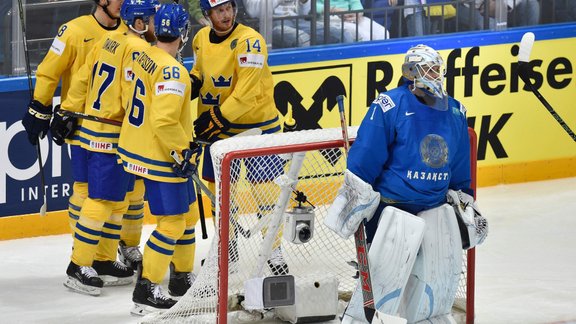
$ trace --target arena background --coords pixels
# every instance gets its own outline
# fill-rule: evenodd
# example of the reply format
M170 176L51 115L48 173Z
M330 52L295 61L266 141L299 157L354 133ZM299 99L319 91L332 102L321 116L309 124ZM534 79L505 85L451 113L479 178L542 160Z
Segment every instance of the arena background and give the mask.
M275 102L282 116L291 109L300 129L340 127L335 98L339 94L346 95L347 118L350 125L359 125L370 103L379 92L396 87L401 75L400 69L404 53L411 46L424 43L440 51L447 64L446 84L448 92L463 103L468 111L468 124L478 133L478 186L486 186L576 176L576 144L521 81L516 72L518 45L523 34L528 31L535 32L536 40L531 55L532 75L537 87L571 129L576 129L576 112L573 101L575 97L576 24L561 24L492 32L483 32L370 42L341 46L324 46L306 49L271 51L269 59L275 82ZM38 215L42 200L36 150L28 143L21 119L29 98L27 77L0 79L0 240L65 233L69 231L66 208L72 185L68 146L59 147L45 138L41 145L46 180L49 212L44 218ZM151 216L146 211L146 222L152 222ZM191 68L192 61L185 60L186 67ZM61 99L55 96L55 104Z

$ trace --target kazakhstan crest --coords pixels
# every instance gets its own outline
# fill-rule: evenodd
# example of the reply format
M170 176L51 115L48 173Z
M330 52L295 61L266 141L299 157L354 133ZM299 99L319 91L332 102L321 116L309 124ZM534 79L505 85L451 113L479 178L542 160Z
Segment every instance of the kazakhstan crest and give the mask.
M434 134L429 134L421 141L420 146L420 154L423 162L427 165L433 168L439 168L444 166L448 161L448 147L445 141L441 136Z

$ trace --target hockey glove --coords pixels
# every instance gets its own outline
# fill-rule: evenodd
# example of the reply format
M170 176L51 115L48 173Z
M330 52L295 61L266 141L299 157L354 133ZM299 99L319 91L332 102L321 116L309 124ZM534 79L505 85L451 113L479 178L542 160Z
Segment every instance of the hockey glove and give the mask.
M194 75L190 74L191 83L192 87L191 96L191 100L192 100L196 99L199 95L199 92L203 84L203 81L198 78Z
M203 113L194 121L194 131L197 138L201 140L210 141L216 137L221 133L228 130L230 128L230 124L222 115L219 106L215 106L209 110Z
M176 163L172 165L173 172L179 177L188 178L195 172L197 167L195 163L191 161L192 156L197 153L190 149L186 149L182 151L182 158L181 160L176 151L172 151L171 154Z
M482 216L476 203L476 202L472 196L460 190L456 191L450 189L447 194L447 202L452 205L456 214L461 236L463 249L469 249L482 243L488 235L488 223L485 217Z
M52 106L45 106L36 100L31 100L31 102L29 103L27 111L22 120L22 123L28 135L28 139L32 145L36 145L38 142L38 138L44 138L46 135L50 126L50 120L52 116Z
M50 125L50 131L52 140L59 146L63 145L66 138L71 139L73 136L78 124L77 118L61 114L59 110L60 110L60 105L56 105L54 112L54 117Z

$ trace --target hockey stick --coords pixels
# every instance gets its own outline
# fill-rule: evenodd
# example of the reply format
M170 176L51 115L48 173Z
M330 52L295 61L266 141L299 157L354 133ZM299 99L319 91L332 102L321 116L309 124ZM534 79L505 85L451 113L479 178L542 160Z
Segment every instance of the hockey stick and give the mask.
M535 37L532 32L527 32L522 37L519 49L518 60L518 74L523 81L527 84L530 89L554 118L575 142L576 140L576 135L541 94L531 81L529 74L529 57L534 43Z
M202 180L198 177L197 169L192 172L191 177L195 185L196 189L197 197L199 207L201 226L203 240L208 237L206 228L204 211L201 194L202 191L207 195L211 202L215 205L215 196L205 184L201 181ZM257 128L253 128L245 131L234 136L235 137L261 135L262 133L261 129ZM179 158L176 151L173 150L169 153L176 163L181 164L182 162ZM214 143L211 142L197 139L193 141L200 145L206 146ZM249 238L249 233L240 226L240 224L235 223L238 225L242 235ZM198 164L199 156L197 156L196 166Z
M122 122L120 121L100 117L83 113L70 111L62 109L58 112L65 116L84 119L88 120L102 123L117 126L122 126Z
M368 257L368 253L366 241L364 224L361 223L354 235L356 250L357 250L358 268L360 274L362 291L364 304L364 314L369 323L373 320L375 312L374 301ZM336 97L338 105L338 109L340 116L340 120L342 131L343 141L345 154L347 156L349 149L349 140L343 102L344 96L340 95Z
M23 41L23 46L25 57L26 65L26 69L28 80L29 91L31 100L33 99L33 91L30 62L29 54L27 46L26 29L25 27L24 12L22 0L18 0L19 10L20 11L19 15L21 24ZM44 171L41 152L40 143L41 138L39 136L36 147L38 159L39 169L41 181L41 187L43 198L43 204L41 207L39 212L40 216L45 216L47 209L47 201Z

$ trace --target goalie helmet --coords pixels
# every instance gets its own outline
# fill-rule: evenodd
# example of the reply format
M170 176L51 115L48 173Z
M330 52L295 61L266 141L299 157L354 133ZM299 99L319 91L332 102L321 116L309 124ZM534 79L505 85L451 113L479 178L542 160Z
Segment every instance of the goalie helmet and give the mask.
M420 44L409 49L406 54L402 69L403 76L409 80L414 82L415 86L423 90L429 94L443 100L446 95L444 88L444 79L445 71L444 62L440 54L435 50L428 46Z
M150 17L154 15L156 11L160 4L159 4L158 0L125 0L122 4L121 10L120 14L123 21L133 30L134 30L133 26L138 18L143 20L146 25ZM146 30L142 32L137 31L138 33L142 33L146 32Z
M163 4L158 10L155 15L154 21L155 33L157 37L175 38L181 37L183 45L188 40L188 36L190 23L188 14L182 6L178 4L168 3L170 4Z

